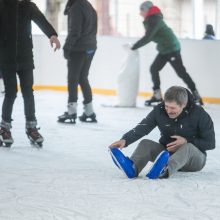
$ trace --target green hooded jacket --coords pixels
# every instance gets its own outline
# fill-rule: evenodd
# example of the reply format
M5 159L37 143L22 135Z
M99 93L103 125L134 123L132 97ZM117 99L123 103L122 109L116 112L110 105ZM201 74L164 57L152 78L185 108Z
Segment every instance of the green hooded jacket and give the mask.
M180 43L176 36L172 30L172 29L167 26L163 19L163 16L159 8L153 6L149 11L147 16L144 22L144 26L146 30L145 36L138 41L133 45L132 49L135 50L143 46L144 46L152 41L156 43L157 45L157 49L159 53L163 55L178 51L181 49Z

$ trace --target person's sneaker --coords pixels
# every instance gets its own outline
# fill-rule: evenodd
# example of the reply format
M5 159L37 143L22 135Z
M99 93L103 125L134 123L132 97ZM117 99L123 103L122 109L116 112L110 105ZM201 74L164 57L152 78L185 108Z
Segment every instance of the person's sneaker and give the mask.
M159 178L159 177L163 172L167 166L169 158L169 152L165 150L166 151L162 151L157 157L151 168L147 174L146 177L148 177L150 179L155 179Z
M14 141L11 134L10 130L3 127L1 127L0 130L0 140L4 145L6 147L11 147L11 146L14 142Z
M33 128L28 128L26 129L26 133L28 137L32 144L36 144L41 147L44 140L44 139L41 134L40 134L38 130L40 129L35 127Z
M131 160L127 157L125 157L123 153L117 148L112 148L114 149L110 149L110 153L114 163L127 177L131 179L137 177L137 172L134 164L132 160Z

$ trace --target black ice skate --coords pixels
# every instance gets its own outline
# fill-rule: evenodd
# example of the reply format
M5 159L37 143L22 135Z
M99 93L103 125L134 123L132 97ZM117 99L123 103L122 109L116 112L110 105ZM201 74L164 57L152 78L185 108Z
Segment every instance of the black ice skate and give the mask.
M79 117L79 120L82 122L93 123L97 123L96 114L94 113L89 116L87 116L84 112L83 115Z
M10 130L7 129L3 127L1 127L0 130L0 146L6 147L10 148L11 146L14 142L13 138L12 138Z
M27 136L31 142L31 144L38 147L42 147L43 145L44 138L42 136L38 131L40 129L35 127L33 128L27 128L26 131Z
M150 99L145 101L145 106L154 106L158 104L163 101L161 91L162 90L158 89L156 90L155 90L153 95Z
M58 117L58 122L63 123L68 123L75 124L76 122L77 114L68 114L68 112L65 112L64 114Z
M194 101L195 104L202 106L204 105L203 101L197 90L196 89L193 93Z
M162 98L158 99L156 97L152 96L151 99L145 101L145 106L153 106L158 104L164 100Z

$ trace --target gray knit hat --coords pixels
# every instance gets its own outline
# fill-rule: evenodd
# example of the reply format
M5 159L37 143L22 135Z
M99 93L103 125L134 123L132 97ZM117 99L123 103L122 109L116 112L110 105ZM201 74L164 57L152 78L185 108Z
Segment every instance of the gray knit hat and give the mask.
M154 6L152 2L150 1L147 1L143 2L140 6L140 10L142 11L146 11L150 9L150 8Z

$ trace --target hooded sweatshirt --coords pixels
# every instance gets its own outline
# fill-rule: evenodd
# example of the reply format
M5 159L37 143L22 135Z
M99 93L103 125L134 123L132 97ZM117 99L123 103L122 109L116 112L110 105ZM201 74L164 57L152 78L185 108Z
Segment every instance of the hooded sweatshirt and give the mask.
M157 49L159 53L163 55L178 51L181 49L180 44L177 38L171 28L169 28L163 19L163 16L160 9L158 7L154 6L149 9L149 10L143 23L146 31L145 36L135 43L132 49L135 50L143 46L144 46L152 41L156 43L157 45Z

